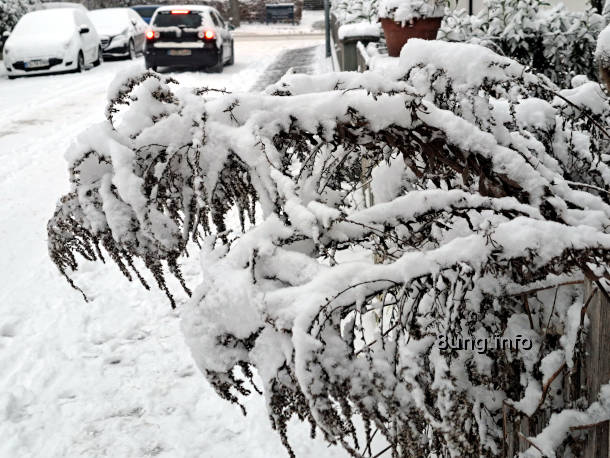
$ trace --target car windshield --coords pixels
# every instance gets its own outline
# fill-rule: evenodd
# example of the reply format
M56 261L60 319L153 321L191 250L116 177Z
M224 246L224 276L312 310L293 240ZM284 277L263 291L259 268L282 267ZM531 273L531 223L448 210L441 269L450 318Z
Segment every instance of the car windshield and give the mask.
M169 12L162 12L158 13L154 20L154 26L161 27L173 27L194 28L201 27L203 18L199 12L190 12L187 14L174 14L168 11Z
M154 6L152 7L141 7L133 8L140 16L146 18L150 18L158 8L158 7Z
M69 30L75 30L74 12L70 9L51 9L32 12L27 14L20 19L13 31L12 35L50 34L57 34L64 33Z
M109 34L120 33L129 27L129 19L127 10L123 9L103 9L101 10L95 10L89 13L89 16L95 27L98 32L104 34Z

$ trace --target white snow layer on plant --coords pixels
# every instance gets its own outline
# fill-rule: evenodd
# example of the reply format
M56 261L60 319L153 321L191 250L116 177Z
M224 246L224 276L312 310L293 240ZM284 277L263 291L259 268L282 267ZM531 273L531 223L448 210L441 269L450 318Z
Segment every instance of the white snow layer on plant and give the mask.
M558 413L554 413L551 418L547 427L539 434L531 439L536 446L532 446L518 456L524 458L546 456L553 458L557 456L555 450L568 435L571 427L575 427L594 424L608 420L610 408L610 383L601 386L600 390L599 399L588 407L585 412L572 409L566 409Z
M397 22L404 24L415 19L430 17L444 17L445 9L447 5L447 1L443 0L379 0L378 13L379 18L390 18Z
M377 0L334 0L331 5L331 12L339 26L343 25L366 22L373 24L377 22Z
M32 6L30 0L0 0L0 34L10 31L23 15L27 13L28 9Z
M564 88L574 75L584 74L591 79L597 78L597 69L593 62L597 37L608 22L608 15L599 15L593 7L587 7L579 11L571 11L562 4L553 6L539 0L484 0L482 9L475 15L471 17L464 8L447 11L438 34L438 39L481 44L503 55L513 58L550 78Z
M198 367L222 397L235 403L253 390L263 390L272 423L290 451L285 428L292 417L308 422L328 440L361 457L370 443L375 454L390 444L397 456L453 455L458 456L499 455L502 450L502 403L531 416L543 411L552 420L534 441L550 452L562 449L570 425L609 417L608 395L580 411L566 408L556 389L582 354L581 341L588 322L581 322L583 270L597 276L606 276L610 250L608 139L599 128L606 126L610 108L604 93L590 91L586 83L566 92L515 62L476 45L410 40L393 71L312 75L288 75L262 93L233 94L206 88L183 88L171 78L151 72L130 74L111 88L106 122L81 136L68 154L72 191L62 198L48 227L50 255L66 277L79 266L78 254L92 261L107 253L131 279L144 264L181 312L183 332ZM198 249L204 275L189 299L167 288L167 270L181 280L179 257ZM440 350L438 337L527 339L534 349ZM239 212L243 233L224 223L229 211ZM368 208L363 207L362 191L369 186L375 196ZM253 384L253 370L259 374L263 386Z
M597 42L595 53L595 57L603 66L607 68L610 64L610 26L606 26L601 32L598 37Z

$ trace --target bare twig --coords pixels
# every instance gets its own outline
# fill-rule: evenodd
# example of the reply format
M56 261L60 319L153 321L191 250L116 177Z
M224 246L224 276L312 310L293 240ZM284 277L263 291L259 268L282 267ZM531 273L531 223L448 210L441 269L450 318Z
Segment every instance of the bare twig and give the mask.
M390 445L375 455L373 458L377 458L381 456L386 452L392 448L392 445Z
M530 309L528 299L526 294L523 294L522 297L524 303L524 307L527 313L530 326L531 329L534 329L534 325Z
M538 446L529 438L519 431L518 433L519 437L526 441L527 443L536 449L541 453L543 457L547 457L549 455L546 455L542 449Z
M547 290L555 288L562 286L575 285L584 283L584 281L582 280L575 280L573 281L563 282L558 284L552 285L546 287L542 287L529 290L513 294L513 296L522 295L528 295L526 296L532 295L538 292Z
M561 365L553 374L545 384L544 384L542 392L542 396L536 409L537 412L543 404L547 396L549 389L553 382L562 372L567 366L567 363L564 361Z
M609 423L609 420L602 420L602 421L595 423L575 426L571 426L569 429L572 431L590 429L600 426L605 425L603 424Z

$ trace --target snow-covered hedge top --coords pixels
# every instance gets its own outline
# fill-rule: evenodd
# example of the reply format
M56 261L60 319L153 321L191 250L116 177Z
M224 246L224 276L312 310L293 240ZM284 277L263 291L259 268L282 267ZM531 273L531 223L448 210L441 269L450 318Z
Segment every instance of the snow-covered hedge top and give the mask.
M0 0L0 43L5 40L1 37L3 33L11 30L23 15L27 13L33 2L26 0Z
M337 0L332 2L331 11L339 26L367 22L371 24L377 23L377 0Z
M339 39L343 40L343 39L351 37L379 37L381 32L379 23L373 23L366 21L359 22L350 24L346 24L339 27L338 32Z
M418 18L433 17L443 17L445 13L445 8L450 6L451 0L380 0L378 10L378 18L390 18L397 22L406 23Z
M60 200L48 227L50 256L67 278L81 261L110 257L128 277L149 281L140 271L144 265L181 311L183 332L197 364L222 397L236 403L252 389L263 389L272 423L289 450L287 427L290 418L311 422L313 429L357 456L374 456L389 446L393 456L484 456L501 454L503 408L554 419L532 442L547 455L560 454L570 427L594 423L610 416L610 386L604 385L596 402L565 409L561 393L549 385L555 373L578 364L582 354L584 302L578 283L586 275L602 284L610 261L610 188L608 120L610 106L602 92L595 103L587 81L566 92L515 62L476 45L409 40L394 71L287 76L263 93L233 94L202 88L184 88L168 76L145 72L113 85L105 122L82 134L69 152L71 191ZM531 350L444 351L438 342L441 335L464 339L526 336L532 343ZM202 282L194 289L181 278L179 258L196 251L201 255ZM167 274L176 276L188 294L168 290ZM240 217L243 233L227 218L234 212ZM263 386L253 386L251 369L255 368Z
M539 0L485 0L481 11L476 16L469 16L464 9L456 9L444 17L438 38L450 41L466 42L484 45L499 53L510 57L549 77L558 84L565 86L575 75L582 74L591 79L597 78L597 69L594 63L594 55L597 37L607 23L607 18L598 14L595 9L589 8L579 11L571 11L561 4L551 7L546 3Z

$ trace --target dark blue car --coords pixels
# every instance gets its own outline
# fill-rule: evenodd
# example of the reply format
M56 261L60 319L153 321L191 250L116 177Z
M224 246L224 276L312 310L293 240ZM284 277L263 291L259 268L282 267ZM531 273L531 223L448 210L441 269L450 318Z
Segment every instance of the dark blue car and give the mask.
M149 24L152 17L154 13L159 7L159 5L137 5L130 7L134 10L142 17L145 22Z

